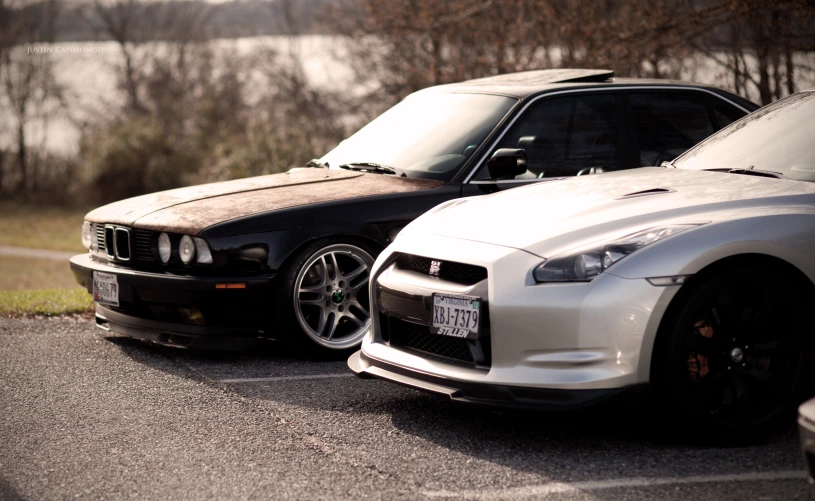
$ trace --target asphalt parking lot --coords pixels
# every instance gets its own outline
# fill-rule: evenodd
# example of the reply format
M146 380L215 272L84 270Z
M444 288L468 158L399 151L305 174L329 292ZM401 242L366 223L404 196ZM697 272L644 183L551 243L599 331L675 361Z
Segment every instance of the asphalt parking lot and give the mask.
M98 331L90 320L76 318L32 319L0 319L0 499L124 499L128 498L219 499L560 499L564 500L685 499L697 501L728 499L814 499L804 478L794 422L787 433L757 446L721 449L679 441L636 401L598 410L556 415L483 411L454 406L444 399L378 381L359 380L349 375L343 361L311 361L294 358L271 343L251 353L219 355L160 347Z

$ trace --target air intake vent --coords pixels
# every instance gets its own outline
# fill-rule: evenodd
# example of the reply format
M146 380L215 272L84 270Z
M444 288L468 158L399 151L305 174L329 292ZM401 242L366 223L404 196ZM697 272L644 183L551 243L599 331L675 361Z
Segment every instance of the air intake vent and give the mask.
M140 261L151 262L156 261L153 251L153 246L154 232L149 230L137 229L133 228L133 253L135 258Z
M106 252L105 233L105 227L106 226L94 223L95 233L96 231L97 248L99 252Z
M394 317L390 317L380 312L380 327L383 339L389 345L397 349L420 356L445 363L468 367L489 367L491 363L491 349L488 335L477 340L470 340L429 333L428 327L407 322Z
M671 193L677 192L673 189L663 188L654 188L652 189L644 190L627 194L621 197L617 198L618 200L638 197L656 195Z
M426 257L408 254L401 254L397 260L397 266L402 269L411 270L427 275L440 277L440 279L464 285L473 285L487 278L487 269L479 266L449 261L434 260ZM435 268L432 267L435 262Z

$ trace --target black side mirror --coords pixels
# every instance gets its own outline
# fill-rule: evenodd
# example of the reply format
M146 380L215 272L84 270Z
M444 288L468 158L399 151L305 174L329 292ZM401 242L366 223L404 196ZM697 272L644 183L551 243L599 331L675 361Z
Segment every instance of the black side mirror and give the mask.
M487 162L488 171L491 179L498 179L513 178L518 175L525 173L527 170L527 156L525 151L521 149L502 148L495 151L491 158Z

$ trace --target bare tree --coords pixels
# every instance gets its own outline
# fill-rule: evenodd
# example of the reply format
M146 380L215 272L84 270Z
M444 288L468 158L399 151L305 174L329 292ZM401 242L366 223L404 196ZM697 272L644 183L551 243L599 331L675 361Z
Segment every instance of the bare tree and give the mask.
M352 41L353 63L361 79L376 79L383 94L397 98L422 87L497 73L562 66L614 69L618 75L677 79L687 71L693 55L700 54L719 63L732 76L733 90L746 95L755 89L764 103L795 90L797 73L807 68L794 60L797 52L814 50L815 4L810 0L682 0L597 0L590 2L579 0L451 0L443 3L430 0L360 0L356 3L337 1L329 23Z
M0 43L0 79L12 120L16 138L17 173L18 181L17 190L26 192L36 184L36 172L31 172L29 142L26 133L27 127L33 118L43 116L49 101L58 96L59 88L54 78L52 63L47 53L29 53L28 48L22 44L33 42L47 44L54 43L54 21L58 12L57 1L49 0L35 4L26 4L22 2L16 5L2 5L11 10L11 14L5 22L9 25Z
M795 61L795 53L810 53L815 51L815 4L805 0L778 0L768 1L746 0L741 3L740 15L725 25L707 25L708 31L692 41L693 47L710 58L731 75L732 86L735 91L745 95L756 94L763 105L797 91L797 78L804 72L812 73L813 68Z
M144 84L155 60L162 57L156 51L156 42L173 43L176 54L176 64L179 70L184 71L187 50L190 44L206 41L205 25L214 8L190 1L170 2L155 0L115 0L111 1L93 0L93 8L86 17L86 21L94 30L111 39L118 45L122 60L119 72L120 84L125 93L128 109L138 113L146 113L147 109L142 94Z

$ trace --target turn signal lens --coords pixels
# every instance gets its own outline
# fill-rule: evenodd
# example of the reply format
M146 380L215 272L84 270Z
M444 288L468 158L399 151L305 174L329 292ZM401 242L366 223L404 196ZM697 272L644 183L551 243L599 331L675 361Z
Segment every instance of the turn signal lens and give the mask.
M197 257L197 262L204 264L211 264L213 261L212 255L209 247L205 240L201 238L196 237L194 239Z
M92 245L92 233L91 222L85 221L82 226L81 235L82 243L85 249L90 249Z
M166 264L170 260L172 248L171 243L169 236L165 233L161 233L158 239L158 249L160 258L162 262Z
M195 245L192 238L190 236L184 235L181 239L179 245L179 254L181 261L185 264L190 264L195 256Z
M246 283L216 283L216 289L245 289L246 287Z

